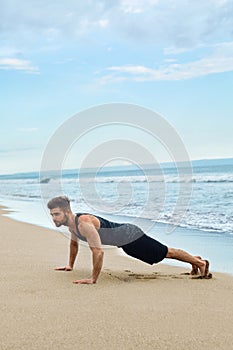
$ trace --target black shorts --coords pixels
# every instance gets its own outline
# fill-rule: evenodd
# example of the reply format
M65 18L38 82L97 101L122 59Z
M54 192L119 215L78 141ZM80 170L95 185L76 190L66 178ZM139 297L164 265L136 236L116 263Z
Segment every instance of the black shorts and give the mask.
M125 253L144 262L153 265L151 264L157 263L163 260L166 256L169 248L156 240L144 234L143 236L132 242L128 244L121 246L121 247Z

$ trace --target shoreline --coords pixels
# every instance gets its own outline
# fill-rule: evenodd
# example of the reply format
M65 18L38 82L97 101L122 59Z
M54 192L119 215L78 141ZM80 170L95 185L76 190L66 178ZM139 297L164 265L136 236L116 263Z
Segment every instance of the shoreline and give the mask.
M211 272L218 272L228 274L229 276L233 276L233 263L232 259L233 241L233 236L208 232L204 232L194 229L189 229L181 227L176 228L173 234L167 234L166 231L167 225L159 223L156 223L153 229L149 232L147 232L148 235L158 240L165 245L172 247L180 248L188 252L193 255L200 255L210 261L210 268ZM2 199L0 206L5 208L3 215L19 222L31 224L41 228L46 228L58 232L65 237L69 237L69 232L65 227L55 228L50 219L43 206L39 203L35 206L28 202L19 203L13 202L14 205L10 206L11 202L4 203ZM177 261L167 260L161 262L166 265L182 267L185 265ZM138 225L143 229L144 222L143 218ZM125 256L123 251L119 250L119 255ZM120 223L123 219L118 218ZM27 219L23 219L24 215ZM17 208L17 203L20 206Z
M54 271L54 267L67 264L68 248L68 240L56 231L13 220L1 214L6 212L0 209L1 242L0 251L0 260L1 266L0 275L2 286L0 290L1 330L1 350L27 349L34 350L44 349L69 350L76 348L103 350L133 349L158 350L170 349L179 350L209 349L230 350L233 342L233 335L231 330L233 306L232 296L233 286L233 278L221 273L215 273L212 280L197 280L182 274L188 269L160 264L151 266L136 260L118 254L117 249L106 249L103 269L96 285L73 285L74 279L89 277L91 270L91 251L82 244L73 272Z

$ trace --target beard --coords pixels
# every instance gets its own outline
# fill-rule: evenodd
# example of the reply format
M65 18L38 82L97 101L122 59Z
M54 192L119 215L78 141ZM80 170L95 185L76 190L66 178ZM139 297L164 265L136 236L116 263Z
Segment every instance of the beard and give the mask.
M64 219L60 222L56 222L55 220L54 224L55 222L56 227L59 227L63 225L66 226L68 226L68 218L66 214L64 214Z

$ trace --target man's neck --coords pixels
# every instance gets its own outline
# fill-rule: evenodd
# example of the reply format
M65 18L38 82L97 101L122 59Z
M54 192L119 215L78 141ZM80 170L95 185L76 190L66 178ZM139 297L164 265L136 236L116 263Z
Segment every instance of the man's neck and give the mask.
M69 215L68 221L68 225L67 225L70 231L75 232L76 230L76 228L75 219L76 215L72 213Z

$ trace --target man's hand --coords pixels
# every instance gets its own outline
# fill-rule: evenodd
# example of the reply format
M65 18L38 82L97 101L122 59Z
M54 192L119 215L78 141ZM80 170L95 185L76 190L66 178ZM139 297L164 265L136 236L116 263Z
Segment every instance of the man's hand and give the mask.
M77 280L72 283L76 284L93 284L97 283L92 280L94 279L79 279L81 280Z
M73 269L73 268L69 266L66 266L62 267L57 267L53 270L62 271L72 271Z

